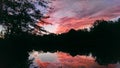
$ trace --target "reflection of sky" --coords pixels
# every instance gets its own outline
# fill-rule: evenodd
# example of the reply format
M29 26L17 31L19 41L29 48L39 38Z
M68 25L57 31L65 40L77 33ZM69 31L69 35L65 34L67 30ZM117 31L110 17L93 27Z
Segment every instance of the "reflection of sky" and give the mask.
M75 30L90 26L95 20L102 19L109 20L117 17L120 16L120 8L119 10L120 4L120 0L54 0L52 3L52 5L54 8L51 13L49 13L51 17L50 19L47 19L54 24L60 25L57 27L57 31L55 31L53 32L60 33L65 32L71 29L72 28L77 29Z
M92 57L91 53L89 56L81 55L74 56L74 57L67 53L61 52L49 53L51 52L44 53L43 51L42 53L37 51L34 51L30 53L29 56L29 60L34 59L32 62L34 63L30 64L30 68L34 68L36 65L36 68L120 68L120 64L119 63L115 64L108 64L108 66L100 65L96 62L94 57Z

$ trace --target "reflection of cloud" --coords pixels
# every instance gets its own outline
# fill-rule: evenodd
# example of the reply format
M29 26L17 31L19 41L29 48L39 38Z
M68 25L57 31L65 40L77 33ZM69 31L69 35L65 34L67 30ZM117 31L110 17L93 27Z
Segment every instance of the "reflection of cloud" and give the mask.
M95 63L95 58L94 58L90 55L91 56L80 55L74 56L74 57L67 53L59 52L52 53L48 52L47 53L34 51L29 54L30 56L29 55L29 60L32 60L33 63L30 65L30 68L35 68L32 66L37 66L37 68L41 67L42 68L119 68L120 66L119 62L118 64L109 64L108 66L104 66L100 65L96 62Z
M120 0L57 0L53 1L54 10L50 13L51 18L48 20L54 23L52 24L59 24L58 29L57 27L57 31L54 32L59 33L65 32L71 29L72 28L76 29L80 29L86 26L88 26L92 24L93 24L94 21L98 19L103 19L107 20L120 16L120 8L119 10L120 4L119 5L120 1ZM72 22L71 20L72 18Z

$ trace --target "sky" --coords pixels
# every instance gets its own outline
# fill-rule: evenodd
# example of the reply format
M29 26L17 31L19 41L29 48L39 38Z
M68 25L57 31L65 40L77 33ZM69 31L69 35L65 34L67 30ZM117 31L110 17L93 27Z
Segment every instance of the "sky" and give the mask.
M68 32L70 29L74 29L76 30L85 28L89 28L94 22L96 20L102 20L100 19L109 20L113 20L119 17L120 17L120 8L119 10L120 4L120 0L51 0L52 2L51 7L54 9L51 9L51 11L47 13L50 17L50 18L44 20L53 24L51 25L44 25L43 27L50 32L59 34L60 33Z
M31 63L29 68L120 68L120 64L119 63L113 64L109 64L105 66L103 65L98 64L95 60L96 60L95 57L91 56L93 55L91 54L87 56L83 55L72 56L68 53L62 52L53 52L55 53L49 52L44 52L34 51L29 53L29 58L27 59L32 60L32 63Z

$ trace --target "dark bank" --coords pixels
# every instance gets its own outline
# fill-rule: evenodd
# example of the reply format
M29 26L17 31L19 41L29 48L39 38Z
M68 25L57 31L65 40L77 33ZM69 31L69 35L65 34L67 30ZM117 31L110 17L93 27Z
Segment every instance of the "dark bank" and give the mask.
M59 35L52 34L48 35L40 36L34 35L24 32L18 32L21 34L13 34L5 35L7 36L3 39L0 39L0 54L1 52L0 59L0 65L4 67L1 68L21 68L28 68L29 64L28 57L29 56L28 53L33 50L44 51L51 51L49 52L61 51L69 53L74 56L75 55L79 54L83 55L87 55L90 53L91 53L98 58L95 60L101 64L105 64L106 65L110 63L118 63L116 62L120 61L120 52L119 54L120 46L120 18L118 21L112 22L114 21L109 21L99 20L95 22L94 26L90 28L90 31L87 30L87 29L75 31L76 30L72 29L67 33L66 33Z

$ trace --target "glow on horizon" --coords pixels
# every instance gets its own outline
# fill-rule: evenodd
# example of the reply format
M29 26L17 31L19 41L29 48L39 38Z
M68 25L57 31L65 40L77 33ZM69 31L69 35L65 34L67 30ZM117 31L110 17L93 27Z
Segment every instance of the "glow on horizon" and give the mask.
M53 25L54 26L48 25L50 26L44 26L46 30L50 31L48 32L57 33L62 33L67 32L71 29L75 29L76 30L80 29L84 27L85 29L85 26L89 26L93 24L95 20L99 20L103 19L106 20L110 20L120 16L120 8L119 10L120 4L120 0L50 0L52 1L52 5L51 7L55 8L50 11L52 12L48 12L48 14L50 17L47 21L52 23ZM55 24L58 24L56 27Z
M58 25L56 24L54 25L50 24L48 25L43 25L42 27L47 31L51 33L56 33Z

